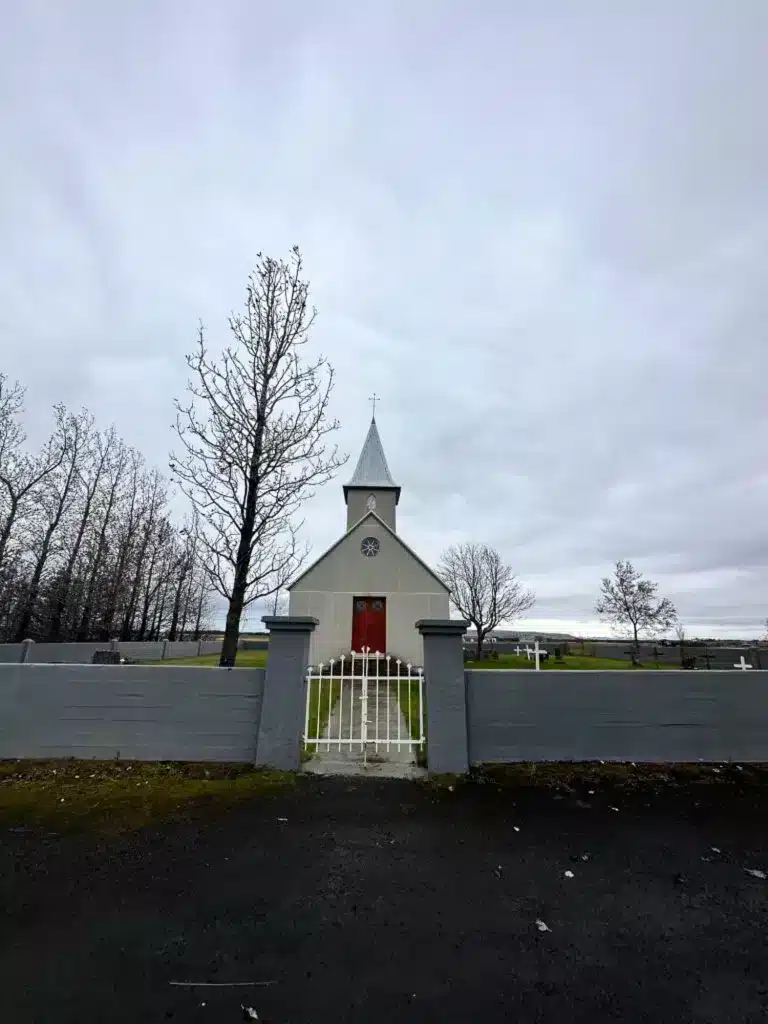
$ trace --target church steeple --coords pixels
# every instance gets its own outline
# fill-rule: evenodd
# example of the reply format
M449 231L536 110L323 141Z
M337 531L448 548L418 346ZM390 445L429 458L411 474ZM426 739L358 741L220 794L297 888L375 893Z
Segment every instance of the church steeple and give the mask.
M395 527L395 507L399 501L401 487L394 482L388 466L379 434L374 414L354 472L350 481L344 485L344 496L348 508L347 521L348 530L368 511L374 510L394 531Z

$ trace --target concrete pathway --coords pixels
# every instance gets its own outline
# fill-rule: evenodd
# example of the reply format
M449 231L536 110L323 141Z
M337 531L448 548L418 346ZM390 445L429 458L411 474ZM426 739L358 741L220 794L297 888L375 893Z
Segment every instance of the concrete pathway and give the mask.
M338 738L362 738L362 683L345 680L342 695L332 711L323 739L311 760L305 763L304 770L313 774L334 775L361 775L385 777L413 778L426 776L426 770L417 766L415 749L407 745L386 744L386 739L409 738L408 726L396 698L396 687L381 679L377 690L375 683L369 683L368 698L368 741L364 752L362 742L338 744Z

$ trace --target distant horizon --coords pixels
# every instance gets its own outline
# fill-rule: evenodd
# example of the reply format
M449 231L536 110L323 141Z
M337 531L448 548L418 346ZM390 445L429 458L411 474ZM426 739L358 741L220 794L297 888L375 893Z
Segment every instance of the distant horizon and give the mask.
M583 621L527 618L511 624L499 624L497 630L536 634L558 633L591 640L603 639L621 642L629 638L625 635L612 632L606 624L596 620ZM738 623L730 626L720 623L716 624L686 623L686 639L724 639L761 640L766 632L764 624L756 625ZM241 624L241 632L264 632L265 628L261 620L262 615L271 614L271 609L266 610L254 604ZM223 630L225 617L223 612L215 617L215 630ZM659 639L665 638L676 639L674 629L659 635ZM459 614L453 614L452 618L459 619Z

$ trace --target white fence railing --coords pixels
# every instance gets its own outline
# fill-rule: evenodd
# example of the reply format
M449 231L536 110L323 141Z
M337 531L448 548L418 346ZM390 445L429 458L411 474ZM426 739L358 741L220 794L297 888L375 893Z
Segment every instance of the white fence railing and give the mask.
M369 753L380 755L394 750L422 749L425 741L423 690L423 669L392 657L365 649L309 669L307 676L307 695L304 733L303 738L308 752L336 751L356 753L365 761Z

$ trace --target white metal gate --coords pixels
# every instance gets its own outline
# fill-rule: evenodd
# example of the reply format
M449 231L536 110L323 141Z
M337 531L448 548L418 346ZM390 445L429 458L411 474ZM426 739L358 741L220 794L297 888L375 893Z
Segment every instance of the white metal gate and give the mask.
M423 750L425 739L423 693L423 669L366 648L309 669L307 676L307 691L305 725L303 739L308 752L321 754L334 751L358 756L364 761L372 754L378 759L399 752L410 754Z

